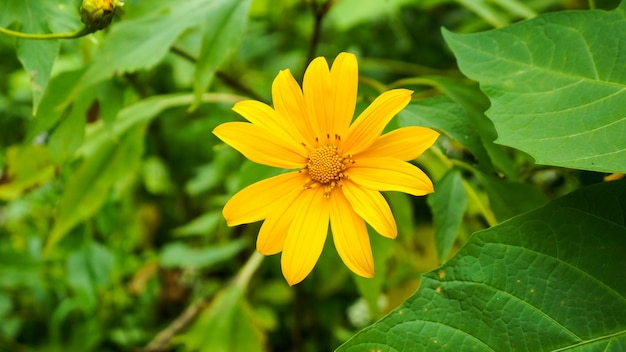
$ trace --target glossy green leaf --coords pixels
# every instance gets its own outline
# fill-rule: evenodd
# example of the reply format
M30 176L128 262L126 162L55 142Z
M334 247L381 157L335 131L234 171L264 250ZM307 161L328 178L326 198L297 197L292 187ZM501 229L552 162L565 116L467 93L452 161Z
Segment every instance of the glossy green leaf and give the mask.
M435 193L428 196L427 201L433 213L433 222L435 229L435 243L437 248L437 252L440 262L444 262L447 258L457 236L468 202L468 197L462 182L461 173L454 168L435 184Z
M139 129L131 130L118 141L108 140L101 145L93 154L87 157L69 179L58 206L58 213L45 248L48 250L60 240L76 225L92 216L102 205L110 194L111 188L116 181L139 167L139 163L143 150L143 131Z
M490 229L474 234L465 246L441 268L424 275L419 290L403 304L377 323L363 330L341 347L337 351L361 351L365 350L404 351L407 345L414 350L441 351L546 351L589 350L620 351L626 348L626 281L616 272L623 272L626 262L626 181L615 181L598 184L576 191L541 208L514 218Z
M542 15L536 18L499 29L481 33L464 35L443 31L444 37L456 56L461 70L469 77L478 81L493 104L486 114L492 119L498 132L497 142L523 150L535 158L536 163L605 172L626 172L626 83L626 36L617 34L626 32L626 11L623 6L610 12L598 11L561 12Z
M194 91L195 95L194 106L200 103L201 96L209 86L215 76L215 72L221 64L232 52L238 45L245 31L251 0L240 0L238 1L228 1L216 2L217 4L206 20L206 29L203 36L202 48L196 64L196 72L194 76Z

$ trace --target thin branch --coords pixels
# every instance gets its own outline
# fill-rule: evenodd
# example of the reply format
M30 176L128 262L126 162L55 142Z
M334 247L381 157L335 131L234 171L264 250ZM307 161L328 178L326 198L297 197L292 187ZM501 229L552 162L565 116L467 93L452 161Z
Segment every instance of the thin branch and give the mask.
M334 3L334 0L327 0L323 5L319 6L318 5L316 0L311 0L310 4L314 17L314 25L313 32L309 46L308 52L304 67L303 72L306 67L315 57L320 38L322 23L325 16L329 11Z
M185 329L194 322L196 318L211 302L211 298L208 296L201 298L186 308L181 315L176 318L173 322L155 336L145 347L138 350L138 352L161 352L166 350L169 343L174 336ZM240 286L245 289L253 275L263 261L264 256L255 250L247 261L228 285L235 285Z
M94 32L95 30L87 26L85 26L78 30L73 32L63 33L26 33L15 31L1 27L0 28L0 32L11 36L23 39L43 40L58 39L73 39L85 36L90 34Z
M258 94L249 87L244 84L240 81L233 77L222 71L217 70L215 73L216 77L220 79L224 83L237 91L246 95L255 100L256 100L266 103L269 103ZM171 52L185 59L194 64L197 62L197 58L185 51L173 45L170 49Z
M169 325L152 339L147 346L139 350L142 352L159 352L164 351L172 338L192 323L195 319L209 303L210 301L208 297L204 297L187 307L183 313L179 316Z

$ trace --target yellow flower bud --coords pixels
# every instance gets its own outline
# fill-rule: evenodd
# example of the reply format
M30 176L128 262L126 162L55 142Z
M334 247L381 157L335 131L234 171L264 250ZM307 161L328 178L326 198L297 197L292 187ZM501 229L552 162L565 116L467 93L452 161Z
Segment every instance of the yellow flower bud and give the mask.
M123 3L117 0L83 0L80 10L81 18L82 22L89 27L95 30L103 29L109 25L115 12L116 7L120 7L124 5Z

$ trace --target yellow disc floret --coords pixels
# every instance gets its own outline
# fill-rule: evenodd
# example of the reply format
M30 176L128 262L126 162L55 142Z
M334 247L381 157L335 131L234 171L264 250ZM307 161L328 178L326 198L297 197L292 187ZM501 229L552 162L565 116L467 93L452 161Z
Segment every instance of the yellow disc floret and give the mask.
M346 167L341 156L337 153L337 147L333 145L328 145L316 149L310 153L307 166L308 172L312 180L320 183L321 184L327 184L333 181L339 180L342 172Z
M309 155L306 170L309 173L310 181L304 186L309 187L315 187L317 184L325 187L325 196L329 197L331 190L336 186L338 181L344 177L344 171L346 168L346 159L339 153L337 145L326 145L313 150Z

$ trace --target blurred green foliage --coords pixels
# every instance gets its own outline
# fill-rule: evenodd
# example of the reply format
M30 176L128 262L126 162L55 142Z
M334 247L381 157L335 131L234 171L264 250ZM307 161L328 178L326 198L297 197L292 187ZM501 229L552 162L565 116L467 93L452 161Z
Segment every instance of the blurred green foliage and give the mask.
M462 37L445 32L456 58L441 34L441 27L458 34L500 28L547 13L565 10L614 9L620 1L547 0L543 1L492 0L486 1L442 0L191 0L182 2L127 0L108 28L75 40L26 40L0 34L0 314L0 350L15 351L288 351L330 351L405 301L420 285L420 275L436 268L456 254L472 233L498 224L584 186L602 181L603 174L586 170L625 172L622 160L607 159L608 167L598 168L547 162L537 166L541 151L515 146L532 155L493 142L502 133L484 113L490 106L497 111L511 102L482 90L462 74L489 86L499 82L480 73L490 69L461 49ZM414 100L389 127L416 125L435 128L443 134L435 146L415 162L433 178L437 193L425 199L386 193L398 225L399 237L393 242L370 232L376 265L375 279L356 278L342 263L333 248L326 248L312 274L302 283L290 289L281 276L279 255L261 260L253 253L258 224L228 228L220 210L232 194L249 184L275 174L276 170L250 163L210 133L219 123L241 119L229 109L238 100L249 98L270 102L272 80L279 70L289 68L299 80L313 56L334 57L343 50L359 56L360 81L358 111L382 91L400 86L415 90ZM0 27L31 33L70 32L81 27L78 0L0 1ZM458 70L456 60L462 61L463 74ZM506 233L500 227L488 233ZM460 255L474 256L470 248Z

